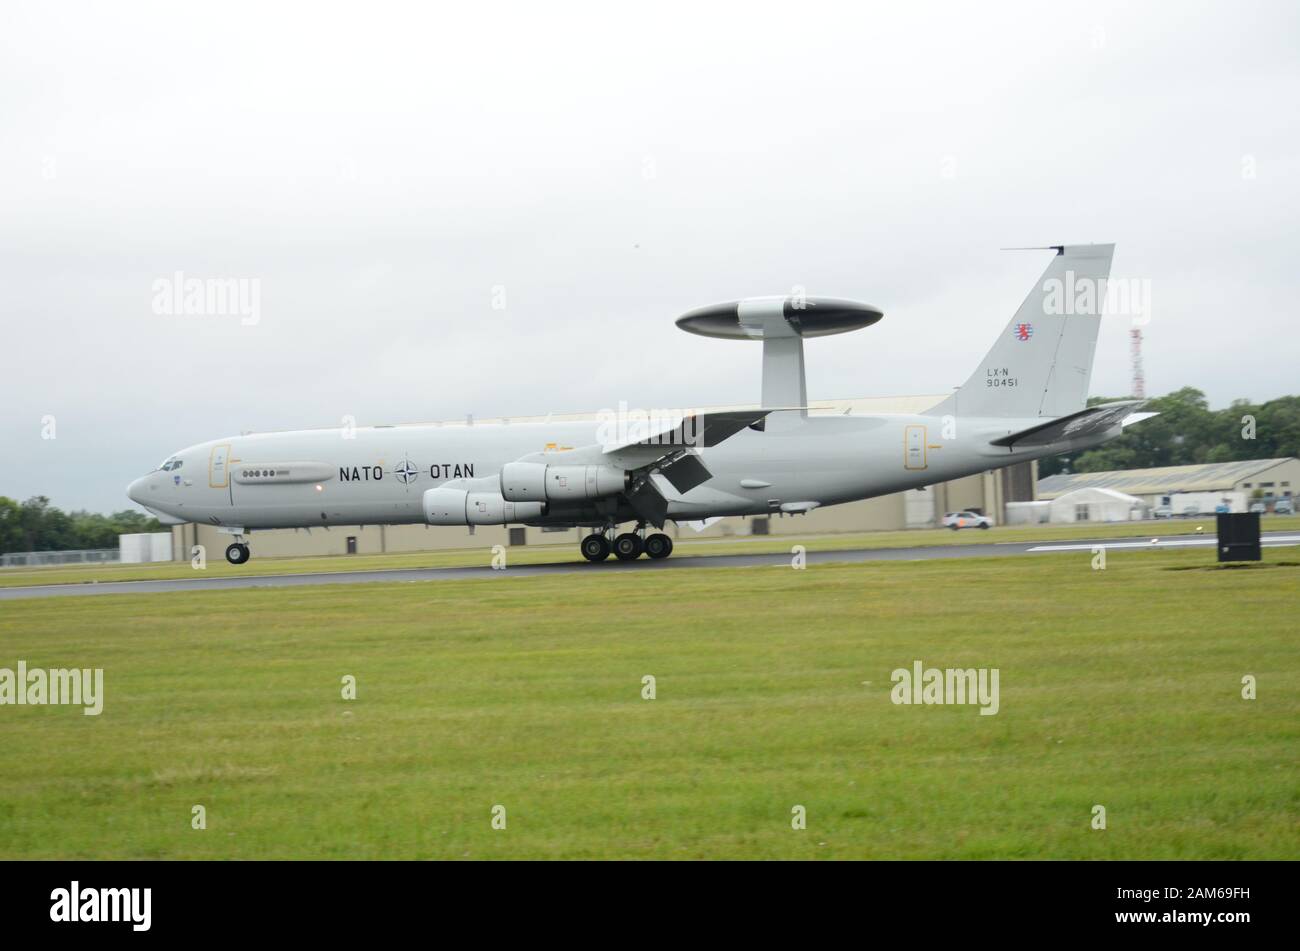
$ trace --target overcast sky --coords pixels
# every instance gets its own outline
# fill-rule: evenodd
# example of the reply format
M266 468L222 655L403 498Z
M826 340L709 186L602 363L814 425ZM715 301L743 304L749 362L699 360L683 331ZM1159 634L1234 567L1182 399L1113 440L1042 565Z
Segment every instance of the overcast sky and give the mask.
M1300 195L1300 17L1294 4L795 4L302 4L6 4L0 14L0 308L3 324L0 494L104 511L129 507L123 487L176 448L241 431L378 423L595 410L616 405L667 407L758 401L760 347L683 335L672 319L707 302L792 291L865 300L886 311L872 329L807 343L810 398L945 393L965 379L1047 264L1048 252L1000 252L1006 246L1115 241L1114 276L1150 281L1153 308L1144 346L1148 394L1196 385L1217 405L1300 392L1300 329L1296 321ZM153 284L181 272L187 277L257 280L260 318L156 314ZM1129 392L1128 320L1106 319L1091 390L1108 396ZM43 418L53 416L56 439L42 439Z

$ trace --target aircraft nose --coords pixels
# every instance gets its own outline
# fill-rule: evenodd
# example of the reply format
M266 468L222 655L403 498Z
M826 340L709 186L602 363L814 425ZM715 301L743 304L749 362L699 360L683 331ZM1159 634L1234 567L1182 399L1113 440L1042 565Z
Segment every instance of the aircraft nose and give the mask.
M130 499L138 504L144 504L145 500L145 489L146 477L141 477L130 483L127 488L126 493Z

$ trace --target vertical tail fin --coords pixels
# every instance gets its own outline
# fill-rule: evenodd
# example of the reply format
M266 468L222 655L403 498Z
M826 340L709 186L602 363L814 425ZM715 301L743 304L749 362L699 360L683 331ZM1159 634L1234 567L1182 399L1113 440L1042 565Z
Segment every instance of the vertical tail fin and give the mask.
M1114 244L1057 246L1057 254L971 377L931 413L989 417L1057 417L1076 412L1085 407Z

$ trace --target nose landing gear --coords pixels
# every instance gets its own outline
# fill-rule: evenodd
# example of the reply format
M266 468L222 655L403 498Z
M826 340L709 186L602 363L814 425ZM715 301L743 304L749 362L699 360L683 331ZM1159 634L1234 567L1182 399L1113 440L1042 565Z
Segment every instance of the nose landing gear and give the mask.
M251 556L250 550L246 543L236 542L230 545L226 550L225 554L227 561L233 565L241 565L247 562Z

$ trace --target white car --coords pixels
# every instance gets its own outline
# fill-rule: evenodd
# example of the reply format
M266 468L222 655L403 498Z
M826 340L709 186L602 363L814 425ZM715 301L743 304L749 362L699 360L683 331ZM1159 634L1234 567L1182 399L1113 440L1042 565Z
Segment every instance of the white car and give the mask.
M945 514L942 521L943 526L956 530L963 528L976 528L987 529L992 526L992 518L969 511L959 511Z

